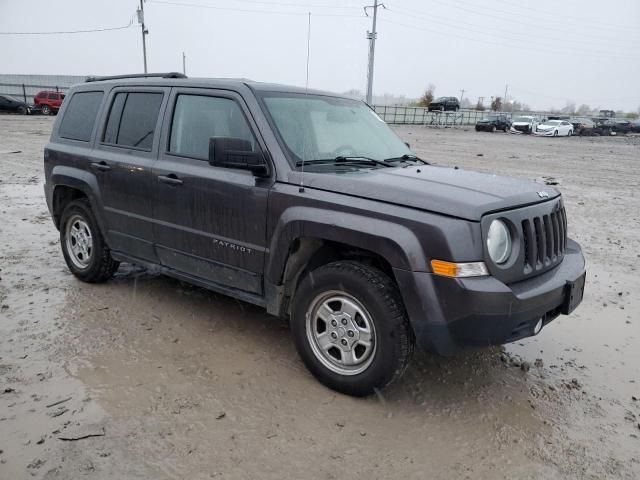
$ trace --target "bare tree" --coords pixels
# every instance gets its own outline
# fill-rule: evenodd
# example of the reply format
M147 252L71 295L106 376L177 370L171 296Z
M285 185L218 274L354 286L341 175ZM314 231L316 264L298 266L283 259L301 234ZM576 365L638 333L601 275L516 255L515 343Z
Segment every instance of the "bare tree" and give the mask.
M477 105L476 103L475 109L479 111L483 111L486 109L481 101L482 100L478 100Z
M418 106L427 107L432 102L434 98L435 87L431 82L423 95L418 102Z
M576 114L580 116L585 116L589 115L592 111L591 107L589 105L585 104L581 104L576 110Z
M561 109L561 112L567 114L573 114L576 110L576 105L574 101L568 100L567 99L565 107Z
M502 98L502 97L497 96L492 99L491 106L491 110L496 111L500 111L502 108L503 103Z

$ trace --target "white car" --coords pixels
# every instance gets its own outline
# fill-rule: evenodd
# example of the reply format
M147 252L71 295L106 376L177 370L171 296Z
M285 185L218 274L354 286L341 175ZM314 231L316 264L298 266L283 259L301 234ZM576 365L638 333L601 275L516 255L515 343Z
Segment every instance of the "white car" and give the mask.
M533 116L524 115L526 116L520 116L513 119L510 129L510 133L526 133L528 134L533 133L538 125L538 120Z
M543 123L538 125L535 131L535 135L550 136L573 136L573 125L565 120L548 120Z

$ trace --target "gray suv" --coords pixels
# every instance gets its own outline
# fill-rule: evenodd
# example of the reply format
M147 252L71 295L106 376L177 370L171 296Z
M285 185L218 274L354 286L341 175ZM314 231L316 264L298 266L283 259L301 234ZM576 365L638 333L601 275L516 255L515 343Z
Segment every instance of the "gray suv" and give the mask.
M330 388L352 395L368 395L402 376L416 345L448 356L463 347L499 344L534 335L560 314L570 314L582 300L586 267L580 246L567 237L567 217L560 192L536 183L432 165L418 158L365 103L329 93L241 80L189 79L179 74L94 78L69 90L44 152L46 198L69 270L84 282L106 282L122 262L134 263L265 308L269 314L288 319L297 351L313 375Z

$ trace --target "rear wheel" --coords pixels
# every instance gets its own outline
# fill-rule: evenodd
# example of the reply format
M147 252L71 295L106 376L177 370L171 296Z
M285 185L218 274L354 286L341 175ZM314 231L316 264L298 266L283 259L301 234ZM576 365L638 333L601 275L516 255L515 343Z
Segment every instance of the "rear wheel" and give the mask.
M414 348L414 338L397 287L389 277L378 269L352 261L338 261L321 267L309 273L301 283L293 301L291 327L293 338L300 356L311 373L322 383L332 389L349 395L364 396L383 388L401 376L409 362Z
M84 199L79 199L69 203L64 210L60 222L60 241L64 257L68 267L73 274L82 281L93 283L103 282L112 277L120 264L111 257L110 250L106 244L99 229L88 200Z
M43 105L41 109L42 114L45 115L51 115L52 113L52 112L51 108L47 105Z
M28 112L26 108L27 107L21 106L17 108L17 113L21 115L26 115Z

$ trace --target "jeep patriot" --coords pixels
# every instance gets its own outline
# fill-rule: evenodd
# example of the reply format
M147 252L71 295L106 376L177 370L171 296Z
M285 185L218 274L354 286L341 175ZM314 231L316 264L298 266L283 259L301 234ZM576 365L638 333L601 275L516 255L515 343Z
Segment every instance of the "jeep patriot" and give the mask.
M92 78L70 89L44 152L46 200L61 241L62 253L70 271L83 282L106 282L122 262L136 264L265 308L269 314L288 319L296 348L311 373L328 387L352 395L367 395L401 377L416 345L448 356L463 347L503 344L536 334L559 315L571 313L582 300L586 265L579 245L569 238L563 197L556 189L527 181L433 165L417 157L366 103L330 93L243 80L189 79L176 73Z

